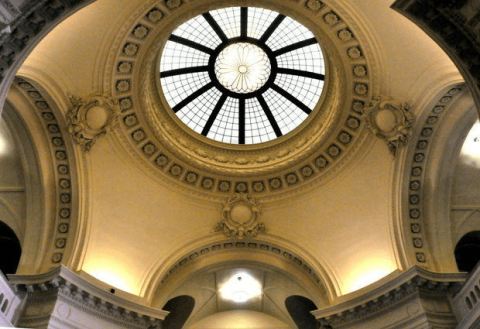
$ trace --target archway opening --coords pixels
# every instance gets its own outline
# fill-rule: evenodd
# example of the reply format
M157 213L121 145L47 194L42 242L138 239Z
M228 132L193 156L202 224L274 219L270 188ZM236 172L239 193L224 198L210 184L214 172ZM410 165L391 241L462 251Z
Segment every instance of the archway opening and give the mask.
M285 300L285 304L288 311L290 315L299 329L318 329L318 324L315 318L310 312L318 309L314 302L307 298L306 297L294 295L289 297Z
M13 230L9 226L4 223L0 221L0 249L2 252L2 257L0 257L0 270L5 274L12 274L16 273L20 259L22 251L21 245L19 240Z
M473 231L464 235L458 242L455 248L454 252L457 265L459 271L464 272L471 272L476 266L480 259L480 231Z
M170 312L165 319L162 324L162 328L167 329L181 329L184 325L188 319L193 310L195 305L195 301L193 297L185 295L181 295L183 296L178 296L171 299L166 303L162 309L166 311Z

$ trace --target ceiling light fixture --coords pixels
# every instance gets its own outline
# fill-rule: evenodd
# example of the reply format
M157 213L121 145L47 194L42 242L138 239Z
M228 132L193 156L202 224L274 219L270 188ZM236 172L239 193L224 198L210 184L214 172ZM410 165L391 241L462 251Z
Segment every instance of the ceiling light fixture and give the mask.
M262 291L260 283L256 280L250 275L244 272L241 272L234 275L221 287L219 291L221 296L226 299L232 301L236 303L244 303L252 299L261 295Z

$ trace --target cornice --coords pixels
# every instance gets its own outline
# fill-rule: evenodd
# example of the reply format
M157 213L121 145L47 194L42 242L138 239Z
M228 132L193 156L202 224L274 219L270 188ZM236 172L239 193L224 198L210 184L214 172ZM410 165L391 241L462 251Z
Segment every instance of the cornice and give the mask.
M480 102L480 78L478 74L478 68L480 45L478 37L478 32L479 16L478 9L468 5L470 1L442 1L442 2L430 0L397 0L391 5L392 9L396 10L411 20L422 29L438 43L454 62L462 74L470 88L478 110Z
M388 311L398 307L407 301L419 296L427 295L434 298L439 297L452 296L460 290L466 278L466 273L456 273L448 274L431 272L423 269L417 266L413 267L399 275L399 276L380 287L351 300L325 309L312 312L318 321L323 324L332 326L336 328L342 326L348 325Z
M91 283L81 278L76 274L62 265L47 273L35 276L19 275L8 276L17 293L21 294L28 299L34 299L36 298L45 299L47 295L54 299L58 296L59 300L75 306L85 312L102 319L134 328L161 328L161 322L169 312L148 308L118 297L98 288Z
M245 151L215 146L215 143L199 142L169 115L163 115L159 120L158 113L164 113L162 99L158 96L156 67L158 62L158 51L168 34L162 31L171 29L172 23L183 13L199 10L196 1L157 2L140 10L129 18L114 42L116 49L109 54L105 76L104 86L116 96L122 108L120 129L116 130L116 135L132 157L141 161L134 160L142 169L173 188L204 197L219 199L232 193L250 193L259 198L276 199L286 197L290 191L295 192L301 187L320 182L326 173L333 174L333 168L347 162L340 159L352 158L354 145L358 144L364 128L362 117L363 108L370 97L372 79L365 55L354 31L349 26L332 8L319 1L285 2L284 6L290 6L318 24L325 34L322 38L330 40L332 52L339 52L344 68L335 74L337 65L330 67L332 71L342 83L334 87L343 92L342 97L346 95L348 101L331 100L325 102L325 107L335 107L329 110L337 113L328 117L336 123L311 123L311 132L317 131L317 138L300 133L282 142L272 143L271 150L267 152L263 149ZM216 2L207 2L202 6L214 6ZM344 69L349 79L344 78Z
M0 36L0 42L2 46L0 53L0 83L3 85L7 76L6 83L11 83L15 73L11 69L20 65L21 60L31 49L33 45L39 41L39 37L47 31L51 29L58 20L75 10L83 6L93 0L65 0L53 2L44 0L38 1L27 0L20 8L22 13L10 24L11 33L5 33ZM4 87L4 96L9 89Z

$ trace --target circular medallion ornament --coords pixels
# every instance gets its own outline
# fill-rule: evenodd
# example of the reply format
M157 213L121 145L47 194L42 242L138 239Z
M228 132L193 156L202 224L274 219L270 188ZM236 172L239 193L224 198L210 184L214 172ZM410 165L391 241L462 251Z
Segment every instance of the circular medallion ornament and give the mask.
M230 7L207 12L184 23L174 30L164 47L160 62L160 76L162 89L168 104L179 119L195 132L213 140L234 144L254 144L266 142L287 134L303 123L315 109L323 89L325 77L325 68L323 54L313 33L300 23L282 14L262 8L242 7Z
M266 230L264 224L258 221L260 214L260 204L249 195L242 193L237 193L225 202L222 212L223 218L221 222L217 224L215 231L219 232L223 231L226 236L239 239L243 239L247 237L254 237Z
M253 92L259 89L265 84L269 77L271 72L271 66L267 54L261 48L249 43L241 43L232 44L221 51L215 62L215 71L216 77L221 84L230 91L243 94Z

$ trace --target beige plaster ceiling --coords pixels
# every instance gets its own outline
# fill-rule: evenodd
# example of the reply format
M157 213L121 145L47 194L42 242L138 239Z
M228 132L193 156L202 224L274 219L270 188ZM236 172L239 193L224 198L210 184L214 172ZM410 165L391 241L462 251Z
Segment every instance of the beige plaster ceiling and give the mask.
M281 192L270 190L252 195L261 204L261 221L265 224L266 232L248 241L274 245L300 257L315 273L325 287L327 299L350 293L376 281L402 267L404 248L397 235L394 211L397 205L396 169L403 156L392 157L383 141L373 136L362 122L358 130L348 128L345 123L349 115L363 121L362 116L351 109L351 99L368 100L382 95L410 103L412 112L419 118L446 87L461 80L458 71L441 49L418 28L389 7L392 1L323 1L343 19L338 27L325 24L324 11L311 10L313 1L285 1L235 1L235 4L262 6L284 12L289 11L319 33L331 58L330 70L339 81L331 101L321 106L332 107L332 118L316 141L285 160L276 157L275 166L262 168L253 166L244 171L240 164L224 170L212 161L206 167L192 154L174 154L171 137L167 148L182 166L197 170L200 177L215 176L217 180L249 181L267 182L278 174L285 186ZM222 203L236 191L232 187L228 193L203 191L199 182L194 188L154 166L154 160L146 158L129 138L134 130L125 126L125 117L135 112L154 144L165 145L165 130L155 128L156 122L140 109L123 109L119 124L112 133L97 141L90 152L75 150L76 160L85 171L78 182L84 186L79 196L83 208L80 212L85 233L83 244L75 251L79 260L74 266L115 287L151 300L153 292L161 292L161 278L182 258L206 246L225 241L225 235L212 231L222 218ZM141 61L156 57L145 51L162 44L175 25L201 10L227 5L226 1L170 1L170 6L161 1L99 0L68 18L44 38L27 59L17 74L42 87L64 115L69 110L68 95L84 97L93 94L106 94L120 101L126 97L115 89L119 81L126 78L132 85L132 98L137 102L149 81L140 80L151 67ZM336 137L342 129L354 136L351 145L342 146L342 155L325 171L314 166L318 154L327 154L330 143L339 143ZM141 42L130 35L139 22L147 24L145 16L154 6L165 13L164 22L148 25L155 35ZM122 52L128 43L142 44L132 74L117 72L118 61L130 60ZM292 171L300 177L303 166L313 167L317 176L309 180L303 177L298 185L289 188L285 176ZM335 33L348 26L356 39L346 41L335 38ZM356 77L350 72L357 63L368 67L368 77ZM365 59L348 59L347 49L361 47ZM356 95L354 88L359 83L368 85L368 95ZM287 140L271 146L277 152L288 145ZM202 267L202 262L187 269L193 273ZM256 262L262 262L262 256L257 256ZM241 150L248 157L249 151Z

